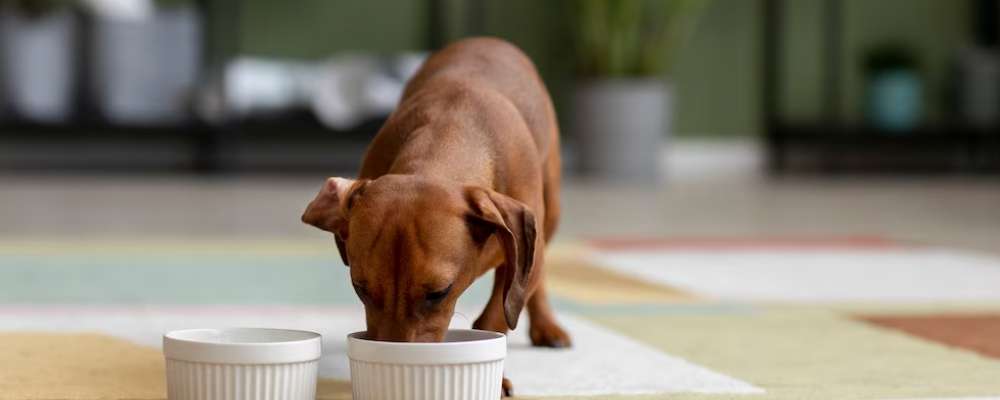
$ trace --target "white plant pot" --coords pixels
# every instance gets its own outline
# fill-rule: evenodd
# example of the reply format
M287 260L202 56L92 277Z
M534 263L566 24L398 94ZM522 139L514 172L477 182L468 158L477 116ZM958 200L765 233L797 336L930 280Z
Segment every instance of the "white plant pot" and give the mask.
M66 119L72 112L75 79L73 66L76 51L73 38L77 23L76 17L70 9L62 9L34 18L27 17L11 9L0 10L0 45L4 62L3 76L8 104L17 115L32 120L46 122L58 122Z
M100 16L96 18L93 34L94 43L93 90L97 97L97 103L104 116L117 123L132 124L161 124L181 121L189 117L190 104L198 77L201 55L201 18L193 7L178 7L154 11L149 17L134 17Z
M658 181L661 175L662 152L667 139L670 121L670 91L667 85L656 79L609 79L588 82L578 86L573 99L572 127L578 146L578 166L586 176L607 179L652 182Z

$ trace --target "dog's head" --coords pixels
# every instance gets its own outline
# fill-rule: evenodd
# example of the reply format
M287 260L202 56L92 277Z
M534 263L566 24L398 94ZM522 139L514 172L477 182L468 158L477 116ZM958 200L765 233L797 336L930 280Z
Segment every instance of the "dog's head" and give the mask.
M532 283L536 246L535 216L525 204L498 192L478 187L453 187L443 183L412 176L387 175L374 180L329 178L302 215L302 221L334 234L338 249L345 264L349 266L352 283L365 307L369 336L377 340L402 341L441 341L448 327L459 295L487 268L501 261L490 259L495 254L502 254L503 305L508 326L514 329Z

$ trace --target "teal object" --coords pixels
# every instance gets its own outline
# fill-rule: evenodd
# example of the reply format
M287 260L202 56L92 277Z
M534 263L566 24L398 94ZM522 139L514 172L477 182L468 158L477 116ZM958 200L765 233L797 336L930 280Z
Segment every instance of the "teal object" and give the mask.
M877 72L870 78L868 91L869 103L868 115L873 125L878 128L890 132L901 133L913 130L918 126L922 117L923 106L922 101L922 82L915 71L899 69Z

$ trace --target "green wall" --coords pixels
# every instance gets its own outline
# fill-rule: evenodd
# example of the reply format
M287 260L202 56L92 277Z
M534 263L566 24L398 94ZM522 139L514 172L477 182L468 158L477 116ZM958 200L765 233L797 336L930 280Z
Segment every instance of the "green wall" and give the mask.
M674 132L690 135L734 135L755 133L759 124L759 78L760 74L759 43L760 5L758 1L735 0L715 0L708 5L690 41L681 49L669 78L676 88L676 106L674 112Z
M760 126L760 59L761 3L756 1L715 0L707 9L695 35L684 51L673 71L672 78L678 89L677 119L673 129L682 134L725 135L757 133ZM954 0L846 0L841 2L843 20L840 71L842 82L841 114L851 122L861 119L864 100L864 78L861 64L865 50L874 45L886 42L901 42L916 52L925 78L925 101L928 121L939 120L944 112L949 64L955 51L970 40L968 1ZM825 69L823 53L823 0L791 0L785 2L782 45L785 50L780 64L782 81L780 110L788 120L815 120L823 115L822 86Z
M683 135L741 135L758 133L760 125L760 59L761 1L748 0L714 0L708 5L690 42L683 48L668 77L676 93L673 131ZM423 49L427 41L427 2L412 0L290 0L286 1L244 0L240 20L243 33L239 44L242 52L270 56L318 58L337 51L356 50L388 51ZM884 41L901 40L918 52L928 84L927 95L928 114L931 120L941 117L949 58L954 50L968 39L968 2L959 0L843 0L843 58L839 66L844 85L842 110L849 119L859 119L863 101L863 78L859 62L865 48ZM473 28L480 33L504 37L522 47L534 59L555 96L558 109L564 119L567 115L567 99L572 87L572 58L565 7L568 0L484 0L485 24ZM781 62L783 85L781 109L790 120L811 119L821 115L822 49L822 0L788 0L785 9L785 27L782 39L786 52ZM447 25L443 28L449 38L458 38L470 31L464 18L468 3L462 0L446 0Z
M956 51L971 40L969 21L970 11L968 1L922 0L881 0L877 1L849 0L842 3L843 20L842 59L839 66L843 84L841 102L842 115L848 120L857 121L861 119L864 101L864 76L861 65L865 51L872 46L884 43L900 43L915 51L925 82L925 102L928 121L940 120L944 111L949 65ZM822 43L821 21L822 0L799 0L788 2L787 17L787 32L793 33L784 37L784 44L788 51L781 63L785 73L782 108L788 118L794 120L817 119L822 113L820 98L824 67L821 48L815 44Z
M886 0L874 1L852 0L845 4L846 36L844 45L846 54L861 54L870 45L885 41L900 41L915 50L925 78L925 101L928 118L933 121L941 118L945 108L944 101L950 64L956 51L972 40L970 2L958 0ZM843 108L850 118L859 119L863 97L863 75L856 58L845 59L841 67L845 74L847 89L844 100Z
M315 59L325 57L335 52L358 50L380 52L387 52L425 48L427 41L427 4L423 1L402 0L230 0L239 3L239 51L250 54L279 57Z

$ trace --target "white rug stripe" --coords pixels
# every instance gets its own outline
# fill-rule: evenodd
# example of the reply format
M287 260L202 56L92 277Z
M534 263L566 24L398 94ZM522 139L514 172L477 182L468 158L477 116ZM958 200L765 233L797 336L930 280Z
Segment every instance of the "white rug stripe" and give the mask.
M558 319L572 336L574 347L570 349L542 349L530 347L530 341L524 328L511 335L509 353L505 366L507 377L513 382L516 394L534 396L680 393L685 392L704 393L751 394L763 393L763 390L743 381L732 378L678 358L582 319L563 314ZM528 327L527 321L520 321L519 326Z
M763 393L762 389L670 355L584 320L563 314L559 319L573 336L575 346L571 349L542 349L530 347L524 328L511 335L505 369L519 396L566 395L648 394L689 392L702 393ZM57 332L99 332L123 338L140 344L160 348L162 333L170 330L197 327L223 327L234 326L275 327L316 331L323 335L324 354L320 364L320 376L348 381L350 375L346 351L346 334L364 328L364 318L360 308L282 308L268 311L265 307L228 308L180 309L167 307L126 309L106 309L96 308L57 308L35 313L30 310L0 314L0 331L27 330ZM459 316L453 322L454 328L468 328L469 322ZM465 315L477 315L471 311ZM528 327L527 320L521 326Z
M712 297L731 300L814 302L831 301L886 301L895 302L1000 300L1000 259L975 253L929 248L907 249L845 250L715 250L607 251L593 253L595 264L623 274Z

